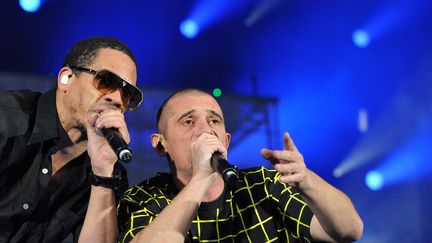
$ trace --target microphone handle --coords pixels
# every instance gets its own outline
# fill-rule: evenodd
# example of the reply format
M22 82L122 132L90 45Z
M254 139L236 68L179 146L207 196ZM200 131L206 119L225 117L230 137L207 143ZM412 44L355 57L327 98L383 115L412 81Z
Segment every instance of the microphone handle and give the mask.
M220 152L217 151L212 155L211 160L211 165L214 170L218 172L222 175L224 181L231 186L235 186L239 179L239 174L235 166L231 165L222 155Z
M122 161L123 162L127 162L131 161L132 157L132 151L124 140L118 129L114 128L104 128L103 127L102 132L104 136L113 150L116 154L118 159Z

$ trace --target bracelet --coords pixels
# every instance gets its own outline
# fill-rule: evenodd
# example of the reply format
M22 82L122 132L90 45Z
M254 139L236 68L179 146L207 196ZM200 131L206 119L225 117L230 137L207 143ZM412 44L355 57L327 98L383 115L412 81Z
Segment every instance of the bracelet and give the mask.
M121 172L118 170L114 170L114 175L111 177L107 177L99 176L94 174L92 170L91 172L90 170L88 180L90 184L96 186L100 186L113 189L115 192L119 187L121 179Z

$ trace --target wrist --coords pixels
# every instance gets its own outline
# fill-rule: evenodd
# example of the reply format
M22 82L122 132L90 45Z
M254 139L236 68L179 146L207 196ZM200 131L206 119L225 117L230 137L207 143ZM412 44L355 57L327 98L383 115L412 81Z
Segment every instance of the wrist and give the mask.
M214 172L210 174L202 173L198 173L192 176L192 177L187 184L190 186L200 188L204 191L207 191L215 181L217 178L217 174L218 173Z
M90 171L88 177L88 181L91 185L95 186L106 187L104 188L109 188L115 191L119 188L121 180L121 172L117 170L113 172L115 173L111 173L111 176L103 176L97 175L92 171Z
M203 178L193 177L188 185L189 190L194 194L190 197L198 199L199 203L204 202L210 202L215 200L220 197L223 192L225 187L224 182L222 178L218 173L215 172Z
M109 165L111 166L100 167L92 166L92 173L97 176L106 177L113 177L114 169L114 165Z
M191 179L198 180L203 180L207 179L214 180L213 175L215 174L215 170L214 172L212 168L211 170L199 170L193 171Z
M324 181L312 171L307 169L306 174L306 175L303 181L297 188L297 189L302 195L304 199L308 202L309 202L322 199L323 194L327 193L328 191L327 189L322 187L327 183Z

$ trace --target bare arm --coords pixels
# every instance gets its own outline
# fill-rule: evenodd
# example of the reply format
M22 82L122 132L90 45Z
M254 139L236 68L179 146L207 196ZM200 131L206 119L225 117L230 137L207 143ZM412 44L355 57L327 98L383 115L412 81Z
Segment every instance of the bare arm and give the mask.
M88 207L83 225L78 242L105 243L116 242L118 233L116 214L116 204L114 192L112 189L99 186L91 186L91 192ZM98 176L109 177L113 176L114 166L118 158L104 137L97 133L95 128L113 127L118 128L125 141L129 141L129 135L124 121L124 117L122 113L115 109L106 109L101 113L95 113L90 116L87 126L88 144L88 153L91 159L93 173Z
M271 161L274 165L275 169L279 171L282 175L280 179L283 182L295 187L301 192L304 199L308 204L314 214L310 228L311 235L314 240L318 240L332 242L351 242L360 239L363 231L363 225L362 221L349 198L343 193L329 184L313 172L307 169L302 156L287 133L284 133L284 151L263 149L262 152L263 157Z
M90 243L99 242L116 242L117 238L116 210L116 206L114 194L112 189L96 186L91 186L91 193L88 208L83 226L80 235L78 242L92 242Z
M144 229L137 234L131 242L149 242L153 243L160 242L184 242L187 232L208 189L217 175L213 174L212 175L194 176L190 181L172 201L169 205L165 207L159 215Z
M337 242L352 242L360 239L363 229L363 224L350 199L343 193L329 184L317 175L310 170L308 178L312 182L309 182L310 188L302 190L304 199L309 205L314 214L311 224L311 236L315 239Z

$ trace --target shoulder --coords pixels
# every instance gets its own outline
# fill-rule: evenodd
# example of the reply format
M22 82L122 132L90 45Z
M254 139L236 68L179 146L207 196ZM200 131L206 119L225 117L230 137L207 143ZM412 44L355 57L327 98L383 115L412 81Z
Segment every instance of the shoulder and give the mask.
M258 188L264 189L265 187L266 192L273 193L278 195L284 193L293 194L297 193L296 189L280 181L281 174L276 170L272 168L262 166L260 167L254 167L240 170L242 174L239 185L243 188L255 188L254 190Z
M0 90L0 109L5 110L11 109L18 110L32 110L36 108L37 106L37 102L41 94L41 93L28 90Z
M0 112L3 116L0 116L0 134L3 134L7 137L11 135L21 135L27 131L29 123L32 120L36 113L39 98L41 93L28 90L24 90L10 91L0 90Z
M151 212L156 214L169 204L174 196L174 189L171 180L170 174L166 173L160 173L154 177L145 180L137 184L126 191L123 195L118 205L118 210L119 214L128 214L133 212L137 213L145 211L147 214Z
M145 180L135 185L129 189L124 193L124 197L131 197L140 200L157 195L166 194L172 191L171 180L171 175L167 173L158 173L157 175L151 178Z
M243 169L240 170L244 178L248 180L259 181L272 180L272 181L278 178L280 174L274 169L265 167L263 166L259 166L261 167L254 167Z

